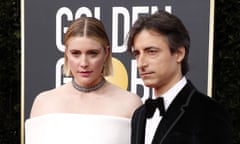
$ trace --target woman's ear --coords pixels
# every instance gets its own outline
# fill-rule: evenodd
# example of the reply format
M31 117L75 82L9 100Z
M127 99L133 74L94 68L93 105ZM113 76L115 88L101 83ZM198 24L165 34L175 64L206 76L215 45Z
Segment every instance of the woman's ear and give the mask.
M105 48L105 54L106 52L105 59L106 60L110 53L110 46L107 45Z
M185 47L181 46L183 47L178 48L178 49L175 54L176 58L176 61L179 63L181 63L185 56Z

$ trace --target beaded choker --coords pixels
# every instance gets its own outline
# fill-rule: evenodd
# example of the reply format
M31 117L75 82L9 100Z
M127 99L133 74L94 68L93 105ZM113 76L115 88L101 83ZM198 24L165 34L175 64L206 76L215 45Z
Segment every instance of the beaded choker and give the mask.
M72 84L75 89L82 92L89 92L94 91L98 89L104 85L106 81L104 78L100 81L100 82L93 86L89 87L83 87L77 84L74 80L73 78L72 83Z

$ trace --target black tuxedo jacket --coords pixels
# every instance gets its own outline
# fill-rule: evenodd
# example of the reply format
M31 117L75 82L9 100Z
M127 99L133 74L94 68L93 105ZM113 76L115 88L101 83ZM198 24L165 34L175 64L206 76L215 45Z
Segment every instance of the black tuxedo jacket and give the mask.
M152 144L232 144L232 131L231 120L229 114L217 103L211 98L197 91L195 87L194 87L189 80L183 89L182 89L170 105L165 115L162 119L157 128L153 139ZM146 108L144 104L135 111L133 116L131 126L132 126L131 139L131 144L144 144L145 138L146 114Z

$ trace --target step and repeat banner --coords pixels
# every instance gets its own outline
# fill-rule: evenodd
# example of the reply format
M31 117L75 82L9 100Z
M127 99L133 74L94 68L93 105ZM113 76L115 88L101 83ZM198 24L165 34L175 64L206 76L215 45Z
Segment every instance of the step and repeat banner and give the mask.
M70 23L74 20L83 15L100 19L104 24L111 42L113 56L114 72L114 76L107 78L112 82L123 88L138 94L143 100L153 94L152 90L144 86L142 81L137 75L136 61L130 56L125 45L126 41L126 36L130 27L139 16L153 13L159 9L163 9L180 17L190 33L191 39L190 56L189 60L190 66L190 71L187 75L199 90L206 94L211 95L212 50L213 36L213 11L214 7L211 1L207 0L203 1L197 0L149 0L145 1L127 0L116 1L112 0L99 1L63 0L23 0L22 3L22 76L22 106L23 120L29 117L30 110L34 99L40 92L57 87L71 80L63 76L62 71L64 52L63 37Z

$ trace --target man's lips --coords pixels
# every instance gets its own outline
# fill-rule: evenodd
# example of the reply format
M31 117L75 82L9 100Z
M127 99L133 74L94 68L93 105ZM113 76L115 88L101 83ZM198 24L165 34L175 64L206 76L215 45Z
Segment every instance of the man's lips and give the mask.
M141 72L140 75L142 77L146 77L152 74L154 72Z

